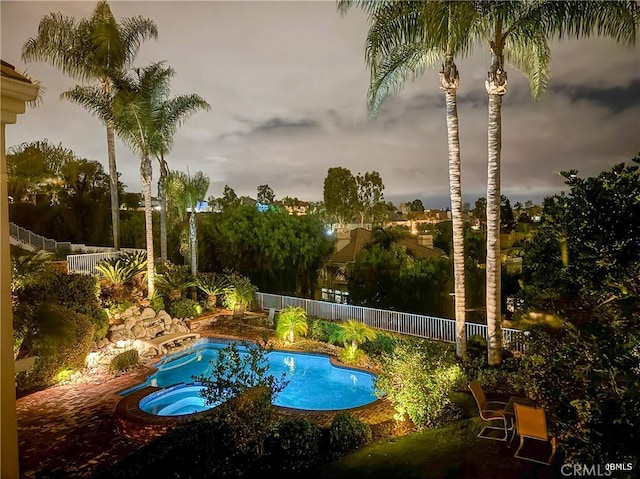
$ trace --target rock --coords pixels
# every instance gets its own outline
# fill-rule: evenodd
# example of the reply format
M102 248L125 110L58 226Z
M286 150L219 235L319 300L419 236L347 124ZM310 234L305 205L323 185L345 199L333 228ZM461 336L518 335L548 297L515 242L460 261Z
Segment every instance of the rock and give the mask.
M130 330L138 323L138 319L134 317L129 317L131 318L127 318L124 323L125 328Z
M162 311L159 311L156 317L157 319L166 323L170 323L172 322L172 318L171 317L165 310L160 310Z
M116 343L124 338L123 337L122 331L124 331L124 328L123 330L113 331L110 337L110 341L114 343Z
M140 323L146 328L150 328L155 326L161 323L156 317L152 317L154 318L150 318L140 321Z
M140 315L140 320L144 320L157 317L155 311L151 308L145 308Z
M136 339L141 338L143 338L148 334L146 329L139 323L135 324L131 330L131 331L133 335Z
M122 339L134 341L132 340L136 339L136 338L134 334L131 330L127 329L126 329L122 331Z
M150 339L155 337L164 332L164 327L159 325L152 325L154 326L147 327L145 328L147 333L147 339Z

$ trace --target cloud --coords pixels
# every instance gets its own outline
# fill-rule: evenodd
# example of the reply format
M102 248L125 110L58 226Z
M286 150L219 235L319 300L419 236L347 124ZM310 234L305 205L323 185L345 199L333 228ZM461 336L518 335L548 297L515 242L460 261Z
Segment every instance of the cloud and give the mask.
M250 134L259 133L266 133L279 132L290 133L293 131L301 131L311 129L316 129L320 127L319 122L311 119L289 120L283 119L278 117L274 117L258 124L250 132Z
M610 109L614 113L619 113L629 108L637 110L640 105L640 78L634 78L627 86L604 86L596 87L588 85L556 85L551 87L553 91L566 96L573 102L584 100L592 102L597 105Z

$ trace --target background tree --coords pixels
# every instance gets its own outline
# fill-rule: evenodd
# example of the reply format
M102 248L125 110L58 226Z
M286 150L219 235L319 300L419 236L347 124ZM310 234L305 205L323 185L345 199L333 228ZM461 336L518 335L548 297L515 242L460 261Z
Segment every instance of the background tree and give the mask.
M388 309L448 317L452 317L452 304L449 296L452 286L452 275L451 264L448 259L414 259L398 241L407 235L406 231L389 228L375 228L371 239L358 254L354 263L348 266L346 274L348 282L349 295L354 304L381 309Z
M266 205L274 204L273 203L275 200L275 195L273 189L267 184L259 185L257 189L257 202Z
M193 175L183 172L175 171L170 174L167 180L167 192L170 198L172 209L176 211L178 219L188 218L188 224L185 232L188 239L187 243L188 245L184 252L187 259L190 265L192 275L196 276L198 271L197 264L197 226L196 215L198 211L199 204L204 201L210 182L208 176L201 172L197 172Z
M230 208L235 207L239 205L239 199L237 195L233 189L229 185L225 185L223 192L223 196L219 200L220 203L223 210L226 210Z
M60 144L55 145L45 140L25 143L10 148L7 152L7 179L9 195L16 201L26 201L36 204L38 194L47 194L51 197L58 193L54 190L62 188L62 168L69 162L78 160L76 156L71 150L64 147Z
M509 234L514 229L515 225L513 210L509 199L505 195L501 195L500 219L501 225L501 232L504 234Z
M577 170L562 173L570 189L567 194L562 194L546 199L543 224L523 246L524 299L526 308L566 316L580 326L582 316L591 317L601 306L612 302L621 305L638 297L640 290L639 278L640 262L640 179L637 166L626 166L622 163L594 177L584 179L577 176Z
M382 203L384 204L384 197L383 193L384 187L380 174L376 171L366 172L363 176L359 173L355 178L357 186L357 208L361 218L361 227L364 227L364 221L366 217L373 223L375 209Z
M38 29L38 35L34 38L29 38L23 48L22 57L24 61L39 61L48 62L73 78L82 81L88 80L99 82L99 87L78 87L61 95L86 107L86 101L96 101L98 96L102 97L102 102L109 103L112 97L112 78L130 66L136 55L143 40L157 37L157 26L151 21L140 16L125 18L120 24L115 19L106 0L100 0L97 5L90 19L83 19L78 22L73 18L64 16L59 12L50 14L41 20ZM119 222L118 179L116 163L114 128L109 115L98 115L105 123L107 131L108 157L110 177L111 205L113 240L115 249L119 250ZM94 108L89 107L89 111L95 112Z
M358 189L356 180L349 169L342 167L333 167L329 169L323 185L323 198L326 211L329 216L336 219L340 224L345 224L351 221L356 210Z
M410 204L410 209L412 212L416 212L423 213L425 209L422 200L418 199L414 199Z
M289 215L285 210L271 210L261 213L253 206L242 206L217 214L203 214L198 228L199 234L199 258L202 270L213 271L221 271L227 268L232 268L242 274L250 277L252 281L261 291L307 297L312 297L317 285L319 272L327 259L333 252L333 240L326 235L324 223L314 214L300 215Z
M147 274L148 288L148 295L152 297L154 290L154 258L151 198L152 164L150 159L168 150L176 128L185 118L199 109L209 110L209 104L197 95L182 95L169 99L170 80L175 73L172 68L166 67L161 63L156 63L120 78L115 82L117 88L113 103L113 117L116 130L123 140L131 146L139 155L145 207L145 224L148 266Z
M638 451L629 441L637 441L640 428L640 384L638 367L640 336L640 191L639 158L635 158L632 165L619 164L593 177L581 178L576 170L562 173L570 191L549 198L545 203L543 223L523 247L523 306L518 319L525 325L530 322L529 311L556 319L546 323L560 326L536 326L531 329L529 354L523 359L523 371L527 381L527 390L558 418L560 439L567 453L567 460L577 463L622 460L638 463Z

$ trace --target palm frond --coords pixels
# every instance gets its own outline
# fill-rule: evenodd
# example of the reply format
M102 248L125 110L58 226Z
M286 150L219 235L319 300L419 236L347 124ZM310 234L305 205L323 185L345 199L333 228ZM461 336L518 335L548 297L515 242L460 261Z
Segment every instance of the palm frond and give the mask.
M368 107L371 114L375 116L386 97L401 91L408 79L414 80L427 69L443 59L440 50L429 49L427 45L416 43L414 44L402 45L393 50L389 56L383 59L381 63L377 64L373 70L368 95Z
M54 12L44 17L39 23L37 36L28 39L23 46L22 53L22 59L26 62L40 61L49 63L66 74L79 79L86 79L90 74L88 65L79 48L78 42L76 21L71 17L64 16L59 12Z
M64 92L59 97L77 103L95 116L107 123L113 120L112 97L105 93L101 87L95 86L77 86L72 89Z
M530 32L522 37L514 33L509 38L505 46L505 60L511 65L526 75L529 81L531 94L533 98L538 99L545 91L549 81L550 77L549 63L550 59L550 50L544 32L539 30L536 32Z
M158 32L156 24L150 20L140 16L137 16L123 19L121 23L121 33L127 48L126 60L128 64L136 56L142 42L142 41L150 39L157 39L158 35Z
M640 4L634 0L604 1L591 2L583 1L568 1L556 2L547 0L543 4L541 9L547 34L552 38L561 38L565 35L577 38L588 37L592 35L609 37L620 43L635 44L640 22Z

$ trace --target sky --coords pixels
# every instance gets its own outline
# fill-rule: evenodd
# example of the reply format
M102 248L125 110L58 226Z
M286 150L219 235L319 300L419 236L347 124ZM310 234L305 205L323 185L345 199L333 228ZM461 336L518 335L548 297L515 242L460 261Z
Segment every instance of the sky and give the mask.
M171 84L171 96L198 93L212 106L189 117L178 130L168 161L171 169L186 172L201 171L210 178L209 196L220 197L226 184L240 196L256 197L258 185L269 184L278 199L288 196L307 201L322 201L323 183L329 168L341 166L356 174L375 170L383 177L385 199L395 204L420 198L427 208L449 208L448 163L444 94L439 88L438 68L427 71L397 94L386 100L375 118L368 114L366 103L369 74L363 53L368 26L366 18L358 9L339 16L334 1L110 1L116 19L141 15L157 23L158 39L144 42L133 65L142 66L162 60L176 71ZM640 155L640 44L629 47L604 38L551 41L551 79L547 90L539 101L531 98L526 77L509 66L508 91L502 102L502 193L512 201L539 201L567 189L559 172L574 169L586 178ZM60 99L59 94L79 83L45 63L23 63L20 50L28 38L36 36L39 21L52 11L78 19L91 16L96 1L46 2L0 0L1 58L45 87L42 101L5 130L7 147L44 139L73 150L80 157L101 162L108 171L105 125L78 105ZM484 45L478 45L468 57L457 61L461 78L458 92L463 198L472 205L478 197L486 196L487 158L487 96L484 83L491 56ZM118 169L128 192L141 192L138 158L126 145L116 141ZM154 180L159 174L154 163Z

